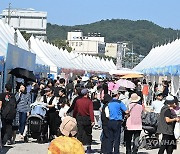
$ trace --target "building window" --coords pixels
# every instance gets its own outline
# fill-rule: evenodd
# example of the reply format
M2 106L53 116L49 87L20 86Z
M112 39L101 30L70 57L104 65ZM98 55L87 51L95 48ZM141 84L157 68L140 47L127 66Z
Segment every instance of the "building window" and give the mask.
M19 18L19 22L18 26L20 27L21 25L20 24L21 20L20 22L20 15Z
M78 42L76 42L76 46L78 46Z
M82 46L82 42L79 42L79 46Z
M72 46L74 46L74 42L72 42Z
M43 27L43 16L42 18L42 29Z

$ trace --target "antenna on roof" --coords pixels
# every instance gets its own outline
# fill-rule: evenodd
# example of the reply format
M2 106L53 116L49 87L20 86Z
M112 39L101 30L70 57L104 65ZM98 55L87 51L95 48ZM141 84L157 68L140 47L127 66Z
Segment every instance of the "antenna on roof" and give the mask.
M10 21L11 13L10 14L11 7L11 3L9 3L8 12L8 25L10 25Z

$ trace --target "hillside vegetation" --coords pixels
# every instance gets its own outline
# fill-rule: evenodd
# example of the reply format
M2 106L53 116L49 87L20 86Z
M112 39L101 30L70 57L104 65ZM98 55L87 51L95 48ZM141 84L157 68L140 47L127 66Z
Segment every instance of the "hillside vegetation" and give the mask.
M100 35L105 37L105 42L110 43L115 42L128 41L133 42L134 52L138 54L145 55L147 55L151 49L153 45L155 46L167 43L177 38L177 34L179 33L180 35L180 30L174 30L170 28L164 28L157 25L152 22L144 20L139 20L135 21L120 19L113 19L111 20L102 20L94 23L82 25L69 26L65 26L53 25L49 23L47 25L47 36L49 41L52 42L55 40L66 40L67 38L67 32L69 31L78 30L82 30L85 36L87 36L89 32L90 33L100 33L102 34Z

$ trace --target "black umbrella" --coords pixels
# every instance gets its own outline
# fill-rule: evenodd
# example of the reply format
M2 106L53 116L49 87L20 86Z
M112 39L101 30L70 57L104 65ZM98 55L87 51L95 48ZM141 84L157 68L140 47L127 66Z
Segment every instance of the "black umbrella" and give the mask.
M22 68L15 68L13 69L8 73L11 74L19 78L22 78L26 80L27 81L36 81L36 78L34 74L33 75L33 71L30 71L26 69Z

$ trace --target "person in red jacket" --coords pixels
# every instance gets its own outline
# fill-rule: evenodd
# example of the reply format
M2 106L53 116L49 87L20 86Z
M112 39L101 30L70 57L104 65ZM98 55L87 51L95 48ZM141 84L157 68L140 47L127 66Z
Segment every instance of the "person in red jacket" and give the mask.
M94 116L93 107L93 103L88 97L88 89L84 88L86 89L82 89L81 92L83 96L83 97L77 100L75 105L74 110L73 116L76 118L77 122L78 131L77 136L78 140L80 140L83 144L84 145L88 146L87 147L86 153L92 153L91 147L92 139L92 128L94 125Z

